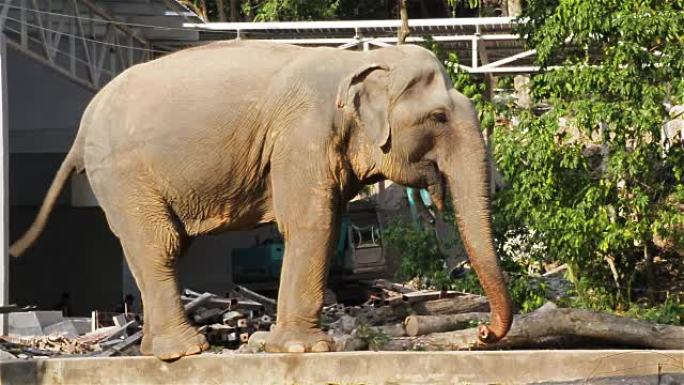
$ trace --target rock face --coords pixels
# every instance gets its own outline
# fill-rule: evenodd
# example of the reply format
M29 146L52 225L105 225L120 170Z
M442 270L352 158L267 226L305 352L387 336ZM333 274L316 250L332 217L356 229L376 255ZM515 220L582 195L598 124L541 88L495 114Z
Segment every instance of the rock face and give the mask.
M661 139L661 145L666 146L670 146L677 143L681 143L684 139L684 105L675 105L670 108L669 113L672 120L671 120L663 125Z

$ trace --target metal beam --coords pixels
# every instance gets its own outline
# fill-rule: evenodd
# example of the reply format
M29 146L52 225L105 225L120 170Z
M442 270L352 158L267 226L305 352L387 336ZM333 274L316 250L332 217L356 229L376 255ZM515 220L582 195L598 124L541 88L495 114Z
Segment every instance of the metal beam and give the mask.
M365 38L345 37L335 37L333 38L300 38L248 39L251 41L260 41L299 45L328 45L335 46L343 44L350 44L354 42L358 44L363 41L368 41L372 44L377 45L395 45L398 38L394 37L369 37ZM467 35L444 35L442 36L434 36L430 38L432 41L441 42L470 42L473 36ZM513 41L520 40L519 35L507 34L489 34L480 36L480 40L489 41ZM162 41L160 42L155 42L155 45L166 45L170 47L177 45L187 46L187 42ZM417 36L409 36L406 41L409 43L423 43L429 39ZM191 45L201 45L211 43L213 40L203 40Z
M504 67L484 68L480 67L476 68L472 68L467 66L455 63L459 67L465 71L471 73L477 74L494 73L526 73L539 72L542 68L539 66L524 66ZM549 67L545 67L548 69L552 69L559 68L556 66Z
M536 54L536 50L531 50L525 51L497 61L485 64L479 68L482 69L489 69L499 67L504 64L507 64L522 58L528 57Z
M0 233L0 306L4 306L9 305L9 256L8 252L9 244L9 189L8 178L9 172L8 121L7 96L7 81L6 38L4 34L0 32L0 142L0 158L2 161L2 167L0 167L0 178L1 182L0 191L0 224L2 227ZM7 314L0 314L0 335L8 335Z
M100 17L106 20L111 22L116 28L127 34L131 36L139 43L146 47L149 47L149 42L138 35L137 32L131 29L125 25L119 22L112 16L106 11L95 4L90 0L77 0L87 6L91 11Z
M183 27L208 30L229 31L242 30L240 31L259 30L309 30L332 29L380 28L396 29L401 25L401 21L396 19L388 20L370 20L348 21L313 21L291 22L223 22L195 23L184 23ZM411 19L411 29L423 28L432 26L449 27L486 26L509 26L515 23L516 18L512 17L485 17L481 18L452 18L430 19Z
M5 2L0 13L0 33L4 28L5 24L8 13L12 0L5 0Z
M6 39L6 45L22 53L30 58L35 60L42 64L47 66L51 68L68 79L74 82L79 85L96 92L99 89L91 83L77 76L72 75L71 72L47 60L43 57L37 54L30 50L25 48L20 44L13 41L9 39ZM4 37L4 34L0 34Z

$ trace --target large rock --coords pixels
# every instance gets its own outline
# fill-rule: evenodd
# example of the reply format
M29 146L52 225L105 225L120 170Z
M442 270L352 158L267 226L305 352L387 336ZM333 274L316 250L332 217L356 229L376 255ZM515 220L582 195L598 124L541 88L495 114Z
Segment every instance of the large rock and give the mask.
M32 311L30 312L13 312L8 315L9 331L9 336L39 336L45 334L45 330L48 326L63 322L63 316L61 311Z
M18 358L14 355L6 351L0 349L0 361L5 360L11 360L16 359Z

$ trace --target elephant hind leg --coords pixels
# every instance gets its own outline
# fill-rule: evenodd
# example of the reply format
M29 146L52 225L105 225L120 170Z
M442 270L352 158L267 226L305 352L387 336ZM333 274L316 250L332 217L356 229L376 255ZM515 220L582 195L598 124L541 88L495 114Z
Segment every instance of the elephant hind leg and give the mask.
M182 249L182 237L175 219L163 203L155 204L153 200L139 200L146 204L137 206L134 210L116 210L117 221L110 221L121 241L128 263L142 293L146 326L142 332L146 335L142 353L151 353L163 360L173 360L186 355L197 354L209 348L206 339L187 321L179 295L179 287L175 269L175 262Z

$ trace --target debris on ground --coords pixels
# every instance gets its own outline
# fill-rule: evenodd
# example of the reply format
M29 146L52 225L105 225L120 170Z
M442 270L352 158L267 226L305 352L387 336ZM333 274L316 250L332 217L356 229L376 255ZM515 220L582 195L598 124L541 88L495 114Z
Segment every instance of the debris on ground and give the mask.
M5 336L0 339L0 350L11 354L18 358L47 357L58 355L78 355L89 354L99 349L96 345L70 338L57 336L19 337L11 337Z
M323 307L320 326L334 341L334 351L378 350L440 350L534 348L552 347L559 348L610 346L665 348L680 346L684 327L661 325L580 309L560 309L550 302L534 312L515 316L512 328L506 338L494 344L481 344L477 338L477 326L489 321L489 304L485 296L453 291L420 290L383 279L369 282L367 301L349 307L341 303L331 303ZM15 330L23 333L34 332L32 336L18 335L0 338L0 359L87 355L103 356L138 355L144 320L140 314L92 312L91 329L84 333L84 320L58 316L52 312L17 312L21 315L11 319L24 321ZM187 289L182 291L181 299L188 317L206 337L214 352L258 353L264 351L264 344L276 319L276 300L241 286L236 286L225 298L209 292L200 293Z

